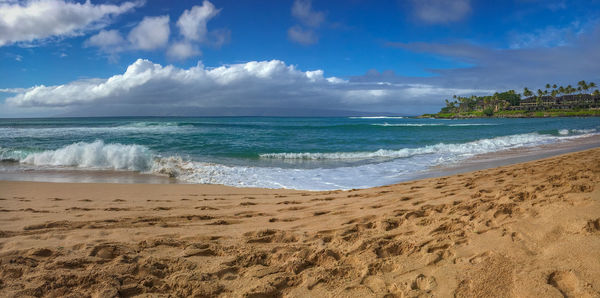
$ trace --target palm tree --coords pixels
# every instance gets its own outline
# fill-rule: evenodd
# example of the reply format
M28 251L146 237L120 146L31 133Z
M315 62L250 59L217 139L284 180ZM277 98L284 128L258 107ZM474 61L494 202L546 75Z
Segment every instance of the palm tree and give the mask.
M593 94L595 96L600 96L600 89L599 91L598 89L594 91Z
M553 84L552 88L555 89L557 88L557 85L555 84Z
M588 85L589 88L591 89L595 89L596 88L596 84L594 82L590 82Z
M526 86L524 89L523 96L528 97L532 96L533 94Z
M589 88L588 84L583 80L581 81L579 81L578 84L579 87L576 89L581 92L582 90L587 91Z
M559 94L565 94L566 92L564 87L562 86L560 86L558 90Z
M574 88L570 85L568 85L565 89L565 93L568 95L574 92Z

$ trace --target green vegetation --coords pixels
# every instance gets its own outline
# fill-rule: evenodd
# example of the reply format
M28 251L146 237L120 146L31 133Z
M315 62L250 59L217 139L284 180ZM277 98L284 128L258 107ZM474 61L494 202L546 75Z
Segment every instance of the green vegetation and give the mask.
M571 85L565 87L554 84L546 84L544 90L538 89L534 92L525 86L523 93L523 100L515 90L511 90L486 96L473 96L466 97L454 95L452 100L445 99L446 105L438 114L426 114L420 117L447 118L469 118L492 117L558 117L581 116L600 116L600 91L595 83L591 82L579 81L576 88Z

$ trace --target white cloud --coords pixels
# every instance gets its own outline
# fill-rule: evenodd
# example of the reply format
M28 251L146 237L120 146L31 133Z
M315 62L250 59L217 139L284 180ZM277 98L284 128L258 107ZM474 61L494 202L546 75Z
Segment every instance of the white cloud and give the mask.
M219 48L230 40L230 30L223 28L211 31L207 30L207 22L219 14L220 10L208 1L204 1L201 6L194 6L190 9L183 12L175 24L179 30L180 38L173 38L169 46L170 32L170 19L168 15L155 17L146 17L131 30L127 36L126 41L118 30L102 31L86 40L85 45L98 47L103 52L110 54L109 59L116 59L116 53L131 50L153 50L167 48L166 53L172 59L183 60L201 54L200 44Z
M14 108L38 108L42 107L55 108L98 108L119 106L119 112L129 111L137 113L145 108L153 108L163 110L186 107L203 108L214 108L325 109L400 112L408 112L415 109L426 109L440 104L443 97L449 94L467 94L475 90L446 89L423 84L393 84L353 82L334 77L325 77L322 70L302 71L279 60L265 61L256 61L213 68L206 67L200 63L196 66L186 69L155 64L150 61L139 59L128 67L124 74L115 75L107 79L81 80L55 86L37 86L26 89L7 99L5 103Z
M188 58L193 56L197 56L201 54L201 51L195 46L188 42L178 42L171 45L167 51L167 55L172 58L179 60L184 60Z
M118 52L123 50L126 43L125 39L121 35L117 30L111 30L107 31L102 29L98 34L91 36L85 43L86 46L93 46L98 47L104 51L109 52Z
M299 25L295 25L289 28L287 32L288 34L288 38L292 41L304 45L310 45L318 42L318 37L315 31L325 20L325 16L323 12L314 11L312 8L312 4L311 0L295 0L292 6L291 12L293 17L300 21L302 24L308 28L306 29Z
M204 0L202 6L194 6L189 10L185 10L177 21L177 25L181 34L186 40L202 42L206 39L207 29L207 22L214 17L220 12L220 9L216 9L214 5L211 2Z
M470 0L411 0L413 4L415 16L423 22L433 24L443 24L462 20L471 10Z
M325 17L323 12L314 11L312 8L312 4L310 0L295 0L292 7L292 15L305 25L311 27L315 28L320 26L324 21Z
M288 38L293 41L300 44L304 45L308 45L315 44L318 40L318 38L314 31L310 29L302 29L302 27L298 26L294 26L288 29Z
M168 42L170 33L169 20L169 15L153 17L146 17L135 27L131 30L128 36L128 39L134 49L152 50L166 46Z
M32 43L51 38L60 38L80 35L90 30L101 28L110 23L112 17L125 13L141 5L143 2L125 2L120 5L105 4L97 5L93 4L89 1L82 3L69 2L62 0L32 0L20 2L0 2L0 46L8 45L16 43Z

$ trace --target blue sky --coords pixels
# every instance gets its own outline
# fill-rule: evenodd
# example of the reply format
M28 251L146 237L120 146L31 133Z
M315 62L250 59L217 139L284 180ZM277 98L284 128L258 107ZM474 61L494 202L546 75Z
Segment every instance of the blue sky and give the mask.
M483 94L506 89L539 88L546 83L573 84L582 79L599 82L600 67L600 1L547 1L525 0L490 1L464 0L326 1L322 0L266 1L96 1L34 0L28 1L0 0L0 117L71 115L154 114L177 114L182 108L205 109L217 114L224 110L267 108L271 109L342 110L412 114L436 111L451 94Z

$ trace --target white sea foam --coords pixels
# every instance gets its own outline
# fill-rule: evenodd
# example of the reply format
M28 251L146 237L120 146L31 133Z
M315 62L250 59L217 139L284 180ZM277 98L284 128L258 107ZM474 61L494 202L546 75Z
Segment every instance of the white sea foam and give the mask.
M562 129L558 130L559 135L573 135L590 134L594 133L598 130L594 129Z
M144 171L149 169L152 164L152 156L150 151L147 147L139 145L107 144L99 140L91 143L79 142L54 150L49 150L30 154L21 160L22 163L30 164L38 166L65 166L96 169L131 170L138 171Z
M312 160L329 159L346 160L351 159L356 160L378 158L404 158L417 155L430 154L452 154L458 156L480 154L525 146L534 146L559 141L561 137L531 133L529 134L522 134L505 136L488 139L483 139L471 142L460 144L446 144L442 143L438 144L415 148L405 148L397 150L388 150L382 149L371 152L344 152L322 153L268 153L259 155L261 158L276 159L305 159Z
M397 127L411 127L440 126L459 127L464 126L495 126L499 124L481 123L461 123L457 124L435 123L390 123L392 124L385 122L387 123L382 123L370 124L374 126Z

